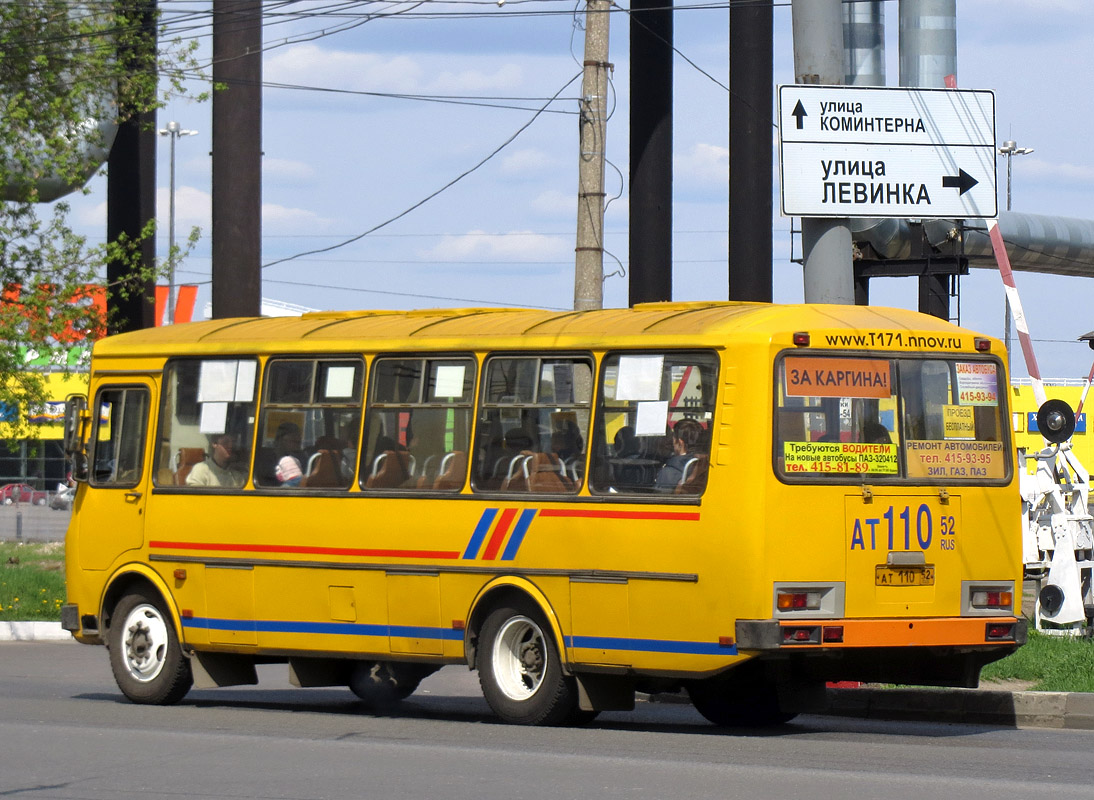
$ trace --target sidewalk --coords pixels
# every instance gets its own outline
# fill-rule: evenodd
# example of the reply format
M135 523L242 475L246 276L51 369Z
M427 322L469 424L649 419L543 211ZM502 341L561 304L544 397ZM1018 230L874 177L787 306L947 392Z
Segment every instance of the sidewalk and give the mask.
M11 641L52 641L56 642L73 641L71 633L61 628L60 622L36 621L18 621L12 622L0 621L0 642Z

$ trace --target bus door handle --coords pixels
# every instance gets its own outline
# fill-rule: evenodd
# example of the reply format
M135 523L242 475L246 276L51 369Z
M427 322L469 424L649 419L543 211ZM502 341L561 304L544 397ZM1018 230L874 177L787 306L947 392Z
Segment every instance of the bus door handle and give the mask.
M142 496L142 492L138 491L127 491L124 495L126 502L135 502L139 500Z

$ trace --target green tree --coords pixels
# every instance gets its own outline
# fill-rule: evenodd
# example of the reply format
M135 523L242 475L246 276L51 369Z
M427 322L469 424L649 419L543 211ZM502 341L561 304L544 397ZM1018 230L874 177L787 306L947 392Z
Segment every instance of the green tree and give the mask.
M103 166L116 126L161 106L170 94L184 94L180 76L194 69L195 42L166 41L149 0L74 2L70 0L0 0L0 323L0 404L28 409L40 406L46 398L42 376L23 369L26 349L56 353L60 364L68 364L68 350L105 332L102 302L97 303L88 286L104 286L107 263L122 263L124 278L104 290L125 297L156 277L139 259L140 241L155 234L151 224L138 237L93 245L71 227L69 204L55 199L80 188Z

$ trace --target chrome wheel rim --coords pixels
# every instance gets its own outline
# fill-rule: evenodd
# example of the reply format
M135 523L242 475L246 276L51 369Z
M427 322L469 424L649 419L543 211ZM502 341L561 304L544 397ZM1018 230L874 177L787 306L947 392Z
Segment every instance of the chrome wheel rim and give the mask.
M127 616L124 622L122 645L124 650L122 659L127 671L132 678L140 682L148 682L153 680L161 673L166 660L169 642L169 632L167 624L159 610L146 602L134 608Z
M524 616L516 616L506 621L499 631L494 643L492 658L493 673L498 687L508 698L517 701L528 700L538 691L543 682L546 669L546 641L542 630L533 620Z

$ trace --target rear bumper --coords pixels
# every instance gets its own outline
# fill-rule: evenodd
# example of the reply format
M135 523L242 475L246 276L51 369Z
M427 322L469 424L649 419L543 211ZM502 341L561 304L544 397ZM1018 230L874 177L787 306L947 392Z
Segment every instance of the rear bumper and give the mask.
M948 648L982 648L1013 647L1025 643L1027 636L1027 620L1012 616L985 617L792 620L738 620L736 624L736 645L741 650L768 651L776 650L785 652L804 650L917 647Z

